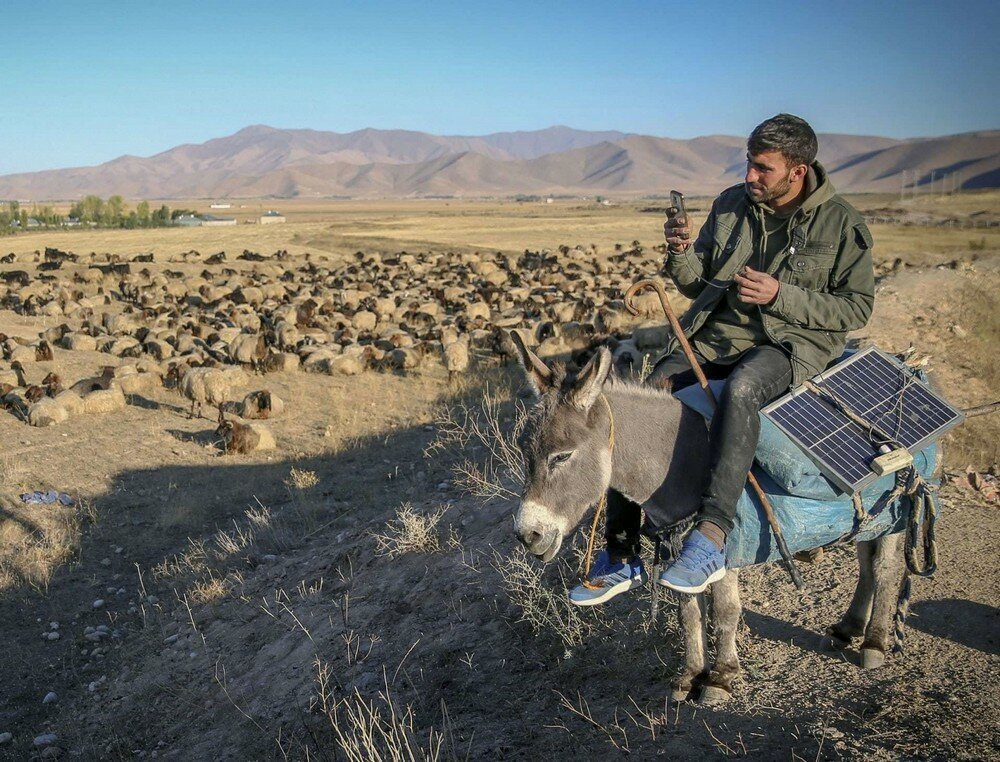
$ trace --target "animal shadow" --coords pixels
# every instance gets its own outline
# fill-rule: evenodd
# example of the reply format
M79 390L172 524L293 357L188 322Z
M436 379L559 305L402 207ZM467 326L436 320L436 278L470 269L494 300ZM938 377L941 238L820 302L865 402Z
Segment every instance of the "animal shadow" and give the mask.
M174 438L181 442L197 444L201 446L218 445L221 440L216 434L214 429L193 432L175 429L168 429L167 433Z
M822 640L823 634L759 612L744 609L743 618L748 628L757 636L777 642L790 643L804 650L813 652L838 661L842 661L844 657L842 652L833 652L822 648Z
M957 644L995 656L1000 654L1000 609L984 604L963 599L950 598L937 600L923 600L913 604L907 626L933 636L949 640Z
M168 403L159 402L142 396L137 394L126 395L126 400L129 405L149 410L168 410L174 412L187 412L185 408Z

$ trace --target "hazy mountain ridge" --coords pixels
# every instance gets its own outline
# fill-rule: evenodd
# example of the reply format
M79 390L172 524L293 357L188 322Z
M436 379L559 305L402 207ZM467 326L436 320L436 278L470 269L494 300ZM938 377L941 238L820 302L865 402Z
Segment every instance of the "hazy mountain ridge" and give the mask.
M415 131L366 129L345 134L305 129L280 129L255 124L229 136L197 144L184 144L147 158L126 155L97 166L0 176L0 198L42 200L78 198L89 193L133 198L342 196L505 195L520 193L662 193L674 186L692 194L713 194L742 179L746 139L718 134L683 140L609 131L585 131L559 126L537 131L497 133L481 136L439 136ZM926 186L932 181L969 189L1000 185L1000 131L982 131L951 136L902 140L873 136L821 134L819 155L839 190L858 192L899 190L901 182Z

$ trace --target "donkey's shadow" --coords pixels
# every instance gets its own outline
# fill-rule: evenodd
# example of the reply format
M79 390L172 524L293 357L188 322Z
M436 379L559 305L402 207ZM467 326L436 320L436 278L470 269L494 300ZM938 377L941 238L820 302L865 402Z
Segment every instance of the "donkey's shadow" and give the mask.
M743 614L744 621L752 633L759 637L776 642L791 644L804 650L813 652L838 661L843 661L845 652L830 651L822 647L823 633L804 628L787 621L755 611L744 609ZM852 661L857 663L857 656Z
M935 600L925 600L915 603L911 608L911 615L907 622L907 626L923 632L993 656L1000 655L1000 610L995 607L969 600L954 598Z

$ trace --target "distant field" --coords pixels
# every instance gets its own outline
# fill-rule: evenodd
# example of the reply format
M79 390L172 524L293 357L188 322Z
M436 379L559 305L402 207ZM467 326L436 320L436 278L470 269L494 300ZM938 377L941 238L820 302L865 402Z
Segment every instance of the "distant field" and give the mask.
M611 251L616 243L628 244L635 240L648 247L662 242L662 213L642 209L663 207L664 200L637 200L607 206L581 200L523 203L508 201L428 200L357 201L292 199L235 203L230 210L210 210L206 200L175 200L167 202L171 208L189 208L237 218L237 226L141 230L76 230L31 232L0 240L0 251L25 255L50 246L79 253L108 252L125 255L152 251L165 259L195 248L205 254L224 250L235 256L245 248L267 254L282 248L296 254L346 255L358 250L472 250L518 252L523 250L594 244L602 251ZM970 258L985 250L1000 250L1000 228L945 228L924 226L873 225L878 260L901 258L917 266L932 264L948 258ZM863 195L850 198L861 209L892 207L964 216L977 211L1000 213L1000 191L900 200L892 195ZM264 226L249 224L268 208L277 208L287 216L287 223ZM710 200L694 198L690 201L696 224L701 224Z

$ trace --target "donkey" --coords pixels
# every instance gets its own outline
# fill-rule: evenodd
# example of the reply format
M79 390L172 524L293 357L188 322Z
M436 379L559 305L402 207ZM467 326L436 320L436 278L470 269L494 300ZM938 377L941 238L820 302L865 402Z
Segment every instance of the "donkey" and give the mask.
M647 516L660 531L690 523L700 504L700 497L708 476L708 430L701 416L676 400L667 389L624 382L609 376L613 364L610 352L602 346L576 375L570 375L560 366L550 368L527 348L517 334L512 334L526 376L537 397L519 444L526 464L526 482L515 520L515 534L531 553L548 563L556 556L565 537L576 528L589 508L611 488L649 509ZM736 569L729 569L725 577L710 586L717 651L713 665L709 662L705 595L679 595L679 611L685 649L684 665L672 684L672 697L677 701L698 698L703 704L718 705L731 697L733 681L740 671L735 635L742 611ZM900 534L893 534L856 544L861 575L846 614L828 629L822 645L829 650L842 650L861 635L861 667L874 668L884 664L903 572ZM613 425L615 446L608 439ZM650 501L653 496L670 498Z

